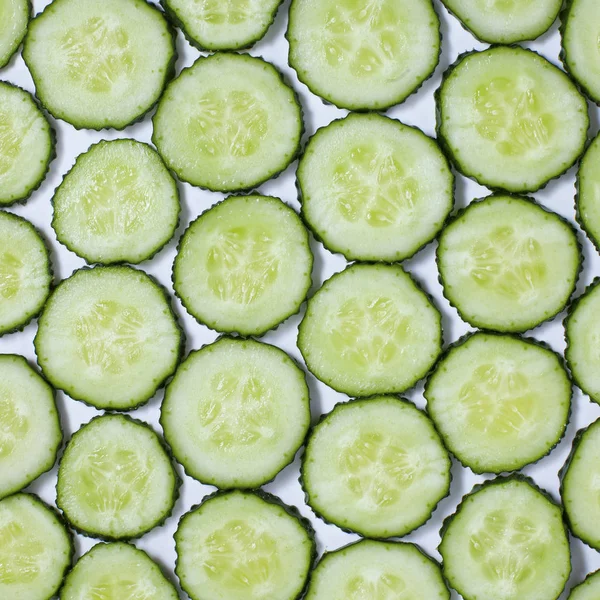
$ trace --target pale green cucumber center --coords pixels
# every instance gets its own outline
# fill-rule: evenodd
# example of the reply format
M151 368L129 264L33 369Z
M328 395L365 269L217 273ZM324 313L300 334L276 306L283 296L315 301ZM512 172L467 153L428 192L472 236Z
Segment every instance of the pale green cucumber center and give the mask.
M253 2L250 0L195 0L195 10L199 20L215 26L220 25L239 25L248 21L254 17Z
M26 115L24 110L19 110L19 116L8 106L4 107L0 105L0 177L6 174L14 168L15 162L19 157L30 130L36 125L39 118L37 111L31 110L27 111Z
M418 600L416 596L409 590L404 580L396 574L392 573L385 573L378 576L376 579L361 575L351 577L345 585L345 592L344 597L348 600Z
M13 299L18 293L21 287L24 264L23 260L14 252L6 248L5 250L0 252L0 298L7 300Z
M35 581L38 577L43 576L43 561L46 553L43 542L33 537L32 532L28 530L19 522L12 520L0 526L0 584L9 585L18 585L29 584Z
M125 573L117 573L106 577L100 582L86 588L86 598L90 600L153 600L158 597L156 587L149 581L136 577L132 577Z
M30 428L29 420L19 411L18 404L10 389L0 384L0 459L6 458L12 454L20 440L26 435Z
M524 7L532 4L533 0L480 0L480 4L484 5L485 8L493 10L497 12L511 13L517 11L517 9L522 10Z

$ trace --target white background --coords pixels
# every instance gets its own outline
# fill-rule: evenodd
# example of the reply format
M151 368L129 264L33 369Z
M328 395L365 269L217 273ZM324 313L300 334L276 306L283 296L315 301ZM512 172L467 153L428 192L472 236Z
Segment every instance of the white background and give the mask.
M54 122L58 135L57 158L52 164L48 178L28 202L7 209L32 221L51 243L56 280L64 279L85 262L58 243L51 227L51 199L53 192L78 155L100 140L130 137L149 143L152 129L150 114L143 121L123 131L78 131L62 121ZM438 0L434 1L442 22L443 54L434 75L420 90L401 105L387 111L388 115L420 128L429 135L435 135L435 108L433 95L440 83L442 74L461 52L487 47L461 27L456 19L449 15ZM263 57L279 66L299 94L305 111L306 133L303 142L319 128L348 112L325 104L301 85L287 63L288 44L284 37L289 2L285 0L267 36L250 50L250 54ZM157 560L172 577L175 559L173 535L180 516L214 490L186 476L178 465L178 470L184 481L174 513L165 524L134 542ZM575 432L600 416L600 408L575 388L572 417L565 437L551 455L523 470L558 500L558 471L566 460ZM154 259L140 266L171 288L170 275L178 241L189 222L225 196L181 184L180 188L182 204L181 222L174 238ZM265 488L298 508L312 522L316 531L319 551L332 550L359 538L319 521L306 505L298 480L299 471L298 459ZM434 298L443 315L444 341L447 347L470 329L443 297L434 260L436 245L432 243L404 264ZM442 501L428 523L404 539L418 543L431 555L438 559L439 530L445 517L453 513L462 496L486 476L477 476L453 461L451 496ZM574 168L533 196L539 202L574 222ZM99 412L58 392L58 401L66 439ZM580 582L587 573L600 568L600 555L572 537L573 572L567 589ZM174 299L174 306L187 335L186 353L216 339L218 334L197 323L185 311L178 300ZM339 255L333 255L313 240L312 247L315 254L314 285L311 293L335 272L342 270L347 262ZM259 187L261 194L278 196L295 208L299 208L295 186L295 162L278 178ZM301 356L296 346L297 327L305 307L300 314L289 319L275 331L266 334L263 339L284 349L301 363ZM35 320L24 331L0 337L0 353L20 353L35 362L32 341L38 324ZM347 397L332 390L308 374L314 420ZM584 249L585 266L576 291L578 296L600 271L600 256L578 227L579 237ZM558 352L564 352L562 315L529 334L547 342ZM20 55L0 72L0 77L33 92L35 87ZM555 64L559 64L559 34L556 22L550 32L528 46L538 51ZM473 199L490 194L488 190L457 175L456 208L463 207ZM51 504L55 503L56 468L41 477L29 488ZM148 404L133 413L137 418L150 422L158 430L159 407L164 393L161 389ZM177 72L192 64L199 54L178 32ZM421 407L425 406L422 383L404 395ZM77 535L76 544L78 556L97 542ZM590 104L592 125L590 137L598 131L598 109ZM36 15L47 4L48 0L33 0Z

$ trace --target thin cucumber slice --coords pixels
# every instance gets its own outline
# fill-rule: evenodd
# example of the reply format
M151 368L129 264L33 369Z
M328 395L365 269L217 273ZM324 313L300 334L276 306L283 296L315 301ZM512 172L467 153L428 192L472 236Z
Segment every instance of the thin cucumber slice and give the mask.
M565 308L574 290L582 264L582 258L575 230L569 222L536 204L532 199L514 196L496 195L471 203L442 231L437 252L437 261L445 295L465 321L476 327L504 332L522 332L533 328L556 315Z
M289 60L291 67L296 70L299 79L316 94L339 107L354 110L382 110L402 102L432 75L438 63L441 46L440 22L430 0L382 0L366 3L361 0L292 0L287 35L290 47Z
M23 218L0 210L0 239L2 243L0 247L0 335L22 328L39 313L49 295L53 277L48 249L40 234L32 224Z
M78 128L102 129L110 127L121 129L140 118L156 103L173 72L176 55L174 33L161 12L144 0L55 0L30 23L23 51L23 57L33 77L37 96L53 116L64 120Z
M0 0L0 68L6 66L13 55L17 50L26 34L31 12L31 5L30 0Z
M437 95L438 117L438 135L448 154L460 172L485 186L515 192L535 191L570 168L584 151L589 123L587 103L567 75L541 56L531 51L516 47L499 46L480 52L463 54L446 73Z
M600 134L593 141L588 148L580 163L577 178L577 192L576 200L577 218L583 229L599 251L600 248Z
M32 96L27 91L0 80L0 206L24 201L40 186L48 171L49 165L55 155L55 144L54 133L47 119Z
M48 600L53 597L61 585L66 572L70 567L74 549L72 536L62 520L54 510L33 494L17 494L0 500L0 597L7 600Z
M171 582L166 578L157 564L143 551L130 544L118 542L106 544L98 544L80 558L65 580L60 596L61 600L179 600L179 595Z
M556 600L563 590L571 572L570 549L561 509L550 497L524 477L512 476L486 482L464 497L455 514L447 519L442 530L442 540L439 550L443 559L443 572L451 587L457 590L465 600L479 600L487 597L496 600Z
M478 333L468 336L449 349L428 380L424 394L427 401L427 409L446 445L463 465L478 473L487 472L499 473L518 469L547 455L563 437L569 418L572 391L571 382L559 356L534 340L506 335Z
M376 114L352 114L319 130L310 141L298 167L298 182L302 197L302 214L309 226L329 250L342 253L348 260L381 261L395 262L410 257L437 235L453 207L454 180L448 162L435 142L417 129Z
M55 402L54 391L38 373L31 368L23 356L2 354L0 358L0 499L21 490L54 465L63 437L59 416Z
M584 581L571 590L568 600L597 600L600 596L600 571L596 571L595 573L588 575Z
M78 430L67 444L59 465L57 489L57 505L71 524L83 534L106 539L129 539L138 537L163 523L170 515L178 495L179 479L161 439L148 425L124 415L107 414L93 419Z
M175 23L180 26L189 41L201 50L234 50L247 48L263 38L274 19L282 0L160 0L166 11Z
M415 598L423 598L429 600L450 600L450 593L444 581L438 565L413 544L398 542L384 542L369 540L364 540L332 552L326 552L312 574L306 600L401 600Z
M434 426L424 413L407 401L393 397L380 396L337 405L311 432L302 461L301 479L308 503L321 518L342 528L372 538L400 537L422 525L428 520L439 502L449 494L451 461Z
M303 128L302 111L294 92L283 80L282 76L273 65L259 58L231 53L219 53L197 60L192 67L185 69L168 87L160 102L153 120L154 127L152 140L167 164L180 179L194 185L216 191L234 191L254 188L285 169L297 155Z
M173 269L174 289L186 308L197 320L218 331L239 333L243 335L261 335L298 311L310 288L313 259L307 232L297 214L276 197L255 196L232 196L208 210L190 225L182 238Z
M385 393L400 393L411 387L429 371L440 354L442 341L441 314L413 279L398 265L354 265L326 281L321 289L309 300L306 313L299 327L298 346L310 371L323 382L336 390L352 396L366 396Z
M210 496L182 517L175 535L177 557L176 573L185 592L194 600L295 600L301 597L316 553L313 530L309 522L299 516L296 509L286 506L278 498L261 492L249 493L234 491Z
M56 191L53 200L54 210L52 225L60 242L90 263L112 263L125 262L135 264L150 258L160 250L173 236L178 224L180 209L179 196L176 183L160 157L150 146L131 139L121 139L112 141L101 141L79 157Z
M182 463L188 474L205 483L222 488L257 488L269 481L291 461L302 444L310 425L310 405L309 392L304 373L285 352L273 346L246 339L225 337L191 354L181 365L167 389L161 409L161 422L166 440L170 446L176 459Z
M149 400L160 386L174 373L181 356L183 336L165 291L158 283L143 272L126 266L81 269L59 284L48 301L40 318L38 331L34 341L38 362L45 375L54 386L67 392L72 398L83 401L97 408L117 410L132 410Z

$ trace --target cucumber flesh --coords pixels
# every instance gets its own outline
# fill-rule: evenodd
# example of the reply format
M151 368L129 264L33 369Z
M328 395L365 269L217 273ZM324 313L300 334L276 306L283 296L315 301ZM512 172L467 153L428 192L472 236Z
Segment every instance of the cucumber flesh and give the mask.
M571 590L568 600L596 600L600 595L600 572L596 571L595 573L588 575L584 581Z
M584 230L599 250L600 247L600 136L597 136L590 145L580 163L577 180L578 192L576 199L577 216Z
M9 61L20 45L26 33L31 11L31 6L29 0L0 0L0 68L4 67Z

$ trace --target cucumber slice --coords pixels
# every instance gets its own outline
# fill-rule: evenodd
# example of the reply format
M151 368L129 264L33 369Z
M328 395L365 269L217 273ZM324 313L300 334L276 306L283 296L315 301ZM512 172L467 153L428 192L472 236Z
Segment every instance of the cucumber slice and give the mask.
M79 157L56 191L53 200L54 210L52 225L60 242L90 263L139 263L152 257L172 238L177 227L180 210L179 196L176 183L160 157L150 146L131 139L120 139L112 141L100 141Z
M535 191L570 168L584 151L589 123L587 103L574 84L565 74L540 55L519 47L504 47L500 46L481 52L463 54L446 73L437 95L438 117L438 136L459 171L484 186L516 192Z
M219 492L209 497L182 517L175 535L177 557L176 573L185 592L194 600L295 600L302 596L316 552L314 533L309 521L300 517L296 509L285 505L278 498L262 492L248 492L235 491L225 493Z
M8 83L0 81L0 206L24 201L39 187L46 176L50 163L55 155L55 142L54 133L47 119L29 92Z
M513 336L481 333L468 336L450 348L428 380L424 394L427 401L427 409L446 445L463 465L477 473L490 472L498 473L520 469L548 454L563 437L569 418L572 391L571 382L559 356L536 341Z
M161 423L166 439L178 461L182 463L188 474L205 483L222 488L256 488L269 481L291 461L302 444L310 425L310 403L308 386L303 372L286 353L276 347L250 340L225 337L191 354L180 366L174 378L167 388L161 411Z
M144 0L55 0L30 23L22 54L35 83L37 96L53 116L64 120L78 128L102 129L110 127L121 129L142 117L158 100L166 83L173 75L176 56L175 35L161 12Z
M48 600L57 592L70 565L74 551L72 536L62 520L54 510L33 494L17 494L0 500L0 597L9 600Z
M173 585L165 576L157 564L143 551L130 544L119 542L109 544L99 543L77 561L75 566L66 578L61 593L61 600L179 600L179 596Z
M600 596L600 571L595 571L597 572L588 575L584 581L571 590L568 600L597 600Z
M307 232L297 214L277 198L255 196L233 196L209 209L190 225L182 237L173 270L174 289L190 314L210 328L224 332L237 332L243 335L261 335L298 311L310 288L313 260Z
M63 437L53 390L39 374L31 368L23 356L4 354L0 356L0 498L21 490L54 465Z
M0 335L21 329L40 312L49 294L53 278L49 252L40 234L30 222L18 216L0 210L0 239L3 243L0 247Z
M588 148L580 163L577 178L577 191L576 202L577 218L583 229L600 252L600 134L593 141Z
M411 387L429 371L440 354L442 341L441 316L434 304L422 291L414 280L398 265L354 265L330 278L309 301L305 315L299 327L298 346L310 371L322 381L334 389L352 396L366 396L385 393L400 393Z
M485 598L497 600L556 600L563 590L571 572L570 549L560 507L547 495L525 478L516 475L486 482L464 497L455 514L445 521L439 550L443 558L443 572L450 585L460 593L464 600L479 600Z
M274 19L282 0L160 0L166 12L182 30L189 41L201 50L233 50L247 48L263 38Z
M417 129L388 118L373 114L352 114L319 130L310 141L298 169L298 182L302 197L302 215L317 237L332 251L341 253L349 260L382 261L394 262L410 257L437 235L453 207L454 179L447 161L435 142Z
M299 79L316 94L339 107L354 110L381 110L402 102L432 75L438 63L441 46L440 22L430 0L382 0L366 3L360 0L292 0L287 35L290 47L289 56L290 66L296 70Z
M306 600L399 600L422 598L429 600L450 600L450 593L444 581L438 565L413 544L398 542L385 542L364 540L332 552L326 552L312 574Z
M163 523L170 515L178 495L179 479L161 439L147 424L124 415L108 414L96 417L79 429L67 444L59 465L57 489L57 504L71 524L83 534L106 539L127 539L138 537Z
M193 185L223 192L254 188L285 169L297 156L303 128L302 111L296 95L273 65L259 58L231 53L218 53L211 56L199 58L190 68L185 69L168 87L160 102L153 120L154 127L152 140L167 164L180 179Z
M439 502L449 494L451 461L431 421L410 402L394 397L380 396L337 405L313 430L308 439L305 453L302 460L301 479L308 503L321 518L342 528L370 538L385 538L402 536L422 525L428 520Z
M26 34L31 12L31 7L30 0L0 0L0 68L6 66L13 55L17 50Z
M524 332L555 316L565 308L574 290L582 264L582 259L576 233L572 225L558 215L546 210L529 198L501 195L496 195L472 203L457 215L441 234L437 254L437 261L445 295L464 320L476 327L506 332Z
M79 270L60 283L50 298L39 320L39 327L34 342L39 364L45 375L54 386L65 391L73 398L87 403L97 408L116 410L132 410L149 400L160 386L174 373L181 356L183 337L165 290L154 280L143 272L126 266Z

